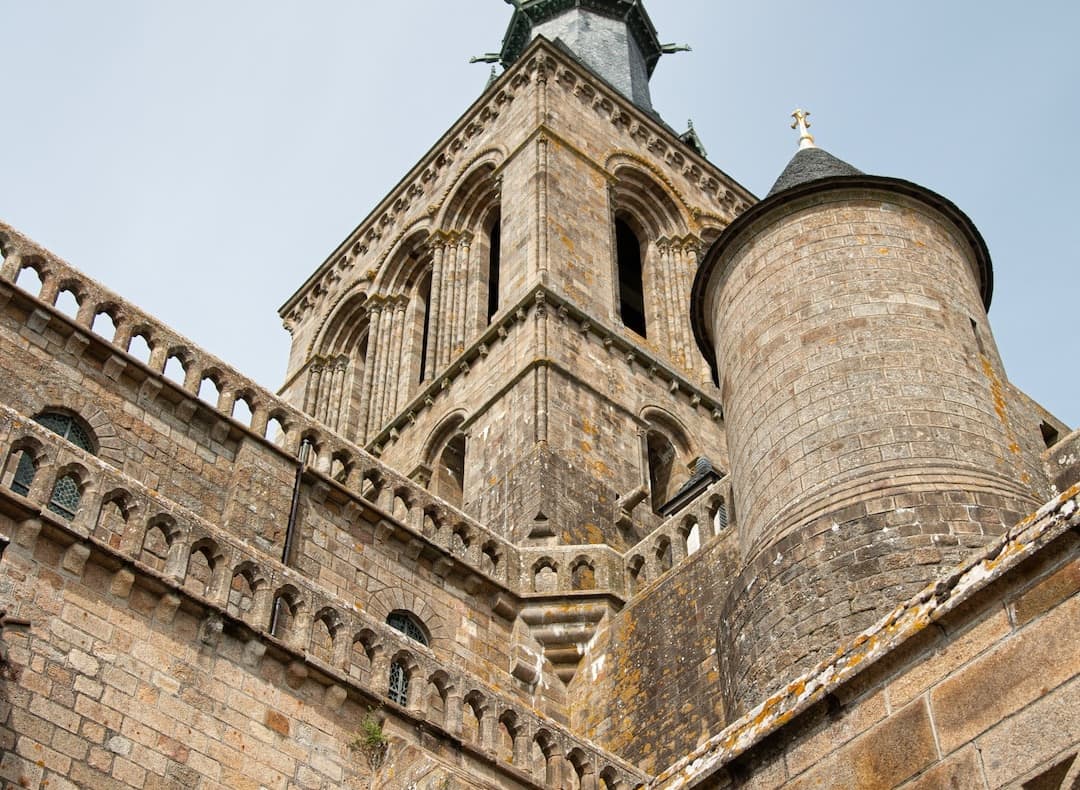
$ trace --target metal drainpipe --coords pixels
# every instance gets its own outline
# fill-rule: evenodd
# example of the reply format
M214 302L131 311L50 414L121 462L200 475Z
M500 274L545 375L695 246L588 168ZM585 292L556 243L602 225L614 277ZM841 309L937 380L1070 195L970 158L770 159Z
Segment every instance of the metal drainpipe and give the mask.
M298 454L295 478L281 561L284 566L288 567L296 530L299 500L303 473L308 461L312 445L310 440L306 438L301 441ZM270 628L271 635L276 635L282 603L278 598L274 603Z

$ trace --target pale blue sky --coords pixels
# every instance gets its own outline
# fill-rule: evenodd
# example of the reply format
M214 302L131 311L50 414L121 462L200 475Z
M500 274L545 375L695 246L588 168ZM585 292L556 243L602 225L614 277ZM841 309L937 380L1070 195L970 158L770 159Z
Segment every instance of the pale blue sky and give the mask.
M275 310L476 97L486 82L487 67L468 65L468 56L498 49L511 9L499 0L308 0L304 3L261 0L0 0L3 105L0 114L0 217L270 388L281 384L289 342ZM654 104L671 125L681 129L691 116L713 162L761 196L796 149L787 114L798 104L810 108L819 144L864 171L914 180L946 195L971 216L988 241L996 270L992 325L1011 379L1072 426L1080 425L1080 373L1074 356L1080 288L1073 230L1078 223L1080 171L1074 151L1080 131L1080 69L1073 39L1080 28L1080 2L912 0L908 2L655 0L645 3L664 41L692 44L694 52L664 58L652 82Z

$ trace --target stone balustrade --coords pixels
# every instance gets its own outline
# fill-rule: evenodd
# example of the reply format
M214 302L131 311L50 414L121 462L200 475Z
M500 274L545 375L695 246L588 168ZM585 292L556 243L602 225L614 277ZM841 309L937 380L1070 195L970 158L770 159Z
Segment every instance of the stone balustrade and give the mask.
M629 595L633 595L679 564L706 543L735 523L730 479L726 477L713 483L687 507L666 520L645 538L625 553L625 588Z
M447 573L457 565L467 566L466 576L477 573L502 586L534 591L536 557L525 563L512 544L382 462L366 450L346 440L125 300L97 283L7 225L0 222L0 249L3 253L0 280L15 284L24 269L33 269L42 283L37 299L54 310L40 313L39 323L62 317L76 328L121 352L106 362L106 366L140 365L156 391L169 386L185 396L176 408L189 416L202 404L221 420L217 436L231 427L245 429L290 458L295 458L303 441L311 445L310 470L324 478L323 489L339 484L346 492L357 492L386 516L382 533L408 541L423 537L447 555L438 567ZM609 571L604 588L621 596L642 586L642 572L650 581L683 556L690 528L683 513L655 530L648 540L626 554L627 582L621 582ZM586 322L584 311L543 289L529 296L503 320L509 325L522 321L532 308L552 309L561 321L578 321L581 330L614 347L632 366L636 358L627 340L614 330ZM662 368L653 371L687 396L693 404L720 414L720 405L672 369ZM421 393L411 406L375 440L375 445L391 439L391 432L404 427L417 408L425 408L425 393ZM464 353L460 361L466 364L470 355L486 353L486 345L508 330L500 324ZM574 556L552 591L574 591L573 569L579 558ZM67 290L79 305L74 318L56 311L56 301ZM110 339L93 331L97 317L107 314L116 330ZM183 364L184 380L173 382L165 375L165 368L172 358ZM136 336L144 339L150 356L143 362L131 354L131 345ZM218 394L214 404L199 399L204 381L211 380ZM244 401L251 415L246 426L235 413L238 402ZM703 543L712 520L699 514L697 519ZM585 555L596 573L599 547L590 547ZM450 379L466 371L459 365L447 371ZM673 548L669 563L666 544Z

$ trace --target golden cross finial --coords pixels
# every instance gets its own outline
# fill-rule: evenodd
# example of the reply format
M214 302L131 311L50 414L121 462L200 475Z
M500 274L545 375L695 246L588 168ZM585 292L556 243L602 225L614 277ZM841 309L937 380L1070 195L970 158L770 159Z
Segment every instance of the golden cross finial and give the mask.
M816 147L815 141L813 136L809 131L810 123L808 119L810 112L802 109L796 109L792 114L794 121L791 126L792 129L798 129L800 133L800 149L812 148Z

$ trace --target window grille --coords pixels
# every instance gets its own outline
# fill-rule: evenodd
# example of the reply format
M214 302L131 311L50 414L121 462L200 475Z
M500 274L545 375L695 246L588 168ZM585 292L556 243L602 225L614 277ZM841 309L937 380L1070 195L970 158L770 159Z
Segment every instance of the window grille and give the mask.
M408 675L403 665L397 661L393 661L390 667L389 688L388 695L391 700L403 706L407 705L409 681Z
M93 452L93 446L90 438L84 429L70 415L54 412L46 412L36 417L35 421L68 441L89 452Z
M59 479L56 483L48 506L49 510L70 521L74 516L81 498L81 492L77 480L70 474Z
M403 633L408 637L425 645L429 644L427 635L424 630L416 620L407 613L395 611L391 613L387 619L387 624L393 628Z
M44 427L83 450L93 453L93 442L84 428L70 415L58 412L45 412L35 417L35 421ZM49 509L67 519L71 519L76 511L81 494L78 482L73 476L66 476L57 481L50 499ZM30 454L24 451L21 456L12 481L11 489L20 495L27 496L36 473L36 468Z
M11 488L14 492L23 496L27 496L36 473L36 469L32 459L28 451L23 451L20 457L12 483Z

